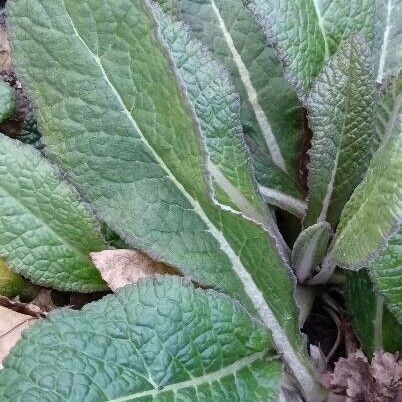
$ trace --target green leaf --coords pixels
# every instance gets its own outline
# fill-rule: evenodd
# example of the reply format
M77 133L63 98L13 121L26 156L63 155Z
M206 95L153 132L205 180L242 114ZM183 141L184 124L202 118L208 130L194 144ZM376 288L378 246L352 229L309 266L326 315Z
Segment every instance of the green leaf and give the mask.
M347 309L352 319L353 327L361 342L366 356L372 356L375 350L379 349L387 352L394 353L401 350L402 346L402 328L391 313L384 305L384 298L378 294L371 281L367 270L361 270L357 272L349 271L346 274L345 289L345 296Z
M301 384L306 394L316 395L317 399L322 395L305 349L305 344L298 327L298 312L293 299L294 285L289 268L278 250L279 240L255 223L229 208L223 209L209 198L205 176L205 158L188 96L171 67L172 60L156 35L156 25L149 7L141 0L88 0L78 3L74 0L16 0L8 4L15 64L33 98L48 152L69 175L86 199L90 200L97 214L113 230L133 247L142 250L154 259L175 267L198 282L215 287L237 297L271 329L276 346Z
M339 225L328 258L331 259L341 267L352 269L358 269L369 265L378 255L381 250L386 247L388 239L397 231L402 217L402 122L399 117L391 135L381 146L371 161L366 177L357 188L346 205L341 217Z
M215 181L227 194L242 213L261 223L266 221L266 213L262 198L258 192L256 182L252 172L250 158L244 141L242 128L240 120L240 105L238 97L227 73L218 63L213 60L207 50L202 47L201 43L191 37L187 27L182 22L175 22L157 6L154 7L155 18L158 23L160 37L166 46L174 62L177 74L187 92L202 131L210 157L208 169Z
M402 3L398 0L376 0L375 31L375 51L376 73L376 79L378 83L382 83L388 76L402 68L402 27L401 23L402 17Z
M308 226L320 221L328 221L333 227L337 226L342 209L356 187L363 178L373 153L375 93L371 64L371 55L363 39L358 36L347 40L341 45L336 53L328 62L314 83L307 100L307 105L309 113L309 123L313 132L312 145L309 151L310 158L308 180L309 193L308 200L308 209L304 224Z
M39 130L36 118L34 113L29 113L26 117L22 125L21 130L18 139L22 142L31 145L40 150L44 147L41 141L41 134Z
M390 310L397 318L400 323L402 323L402 296L401 292L402 284L402 233L400 230L389 242L388 247L382 252L377 260L371 265L370 270L372 278L379 292L384 295L386 303Z
M157 2L163 10L171 15L175 15L176 16L180 14L180 4L181 0L157 0Z
M292 266L298 279L301 283L305 282L312 274L322 261L326 254L329 242L333 235L331 228L328 222L321 222L309 227L300 233L293 247L291 258Z
M14 92L12 88L6 83L0 80L0 124L6 120L11 117L15 110L16 104L16 97Z
M376 135L378 143L385 141L391 136L399 117L402 113L402 75L399 74L391 79L390 83L385 83L382 92L380 92L380 97L377 105L376 122Z
M308 90L327 59L335 52L339 44L360 31L370 43L374 35L374 0L253 0L250 6L269 38L277 48L279 56L283 61L290 80L294 83L301 93Z
M109 401L153 401L157 402L192 401L277 401L283 366L277 358L268 356L272 353L272 344L263 326L251 318L238 303L213 291L195 290L189 283L174 277L158 278L142 281L137 285L129 286L97 302L89 304L80 311L60 311L43 320L24 333L24 339L18 343L4 363L4 369L0 371L0 399L17 402L28 400L32 402L48 400L53 402L66 401L104 402Z
M12 298L23 292L23 291L27 284L27 282L19 275L10 270L6 263L0 259L0 295Z
M275 50L267 46L265 34L241 0L181 0L176 3L176 7L166 6L166 2L162 1L164 7L188 24L196 36L227 69L240 96L241 102L241 118L245 133L245 137L253 157L255 173L258 181L263 187L272 191L268 201L285 208L291 207L294 198L298 201L302 198L303 192L299 183L299 161L301 145L300 108L295 92L283 77L283 70L276 57Z
M105 245L99 234L95 224L76 193L61 177L61 173L54 168L35 150L0 134L0 255L12 270L28 278L34 283L59 289L87 292L105 289L105 285L89 258L89 252L103 250Z

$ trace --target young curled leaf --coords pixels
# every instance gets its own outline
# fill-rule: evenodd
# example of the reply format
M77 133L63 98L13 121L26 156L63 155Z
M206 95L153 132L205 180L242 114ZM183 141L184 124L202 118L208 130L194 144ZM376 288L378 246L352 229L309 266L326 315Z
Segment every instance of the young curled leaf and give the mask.
M301 283L305 282L308 278L312 276L314 271L322 261L327 251L328 244L333 235L332 229L328 222L320 222L305 229L298 237L294 245L291 258L292 266L298 279Z

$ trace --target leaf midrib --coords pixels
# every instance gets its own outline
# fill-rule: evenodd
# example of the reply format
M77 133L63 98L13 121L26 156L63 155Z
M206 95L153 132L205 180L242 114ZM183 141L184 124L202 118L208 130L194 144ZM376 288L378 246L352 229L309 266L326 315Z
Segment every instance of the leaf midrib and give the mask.
M303 199L297 198L293 196L281 191L277 189L269 188L260 184L259 184L258 188L263 197L267 200L266 201L274 205L279 205L283 209L296 215L297 217L302 218L305 216L307 208L307 203Z
M376 299L375 318L373 322L374 329L373 344L374 348L378 350L383 350L383 325L384 303L384 296L380 294L376 294Z
M381 83L383 79L385 64L387 56L388 43L389 39L389 35L391 28L391 12L393 7L392 4L392 0L388 0L387 3L387 9L385 29L383 34L383 38L381 48L380 59L378 67L378 71L376 79L377 83Z
M318 25L320 29L324 43L325 54L324 55L324 62L330 55L328 41L325 29L324 28L324 19L318 4L318 0L312 0L314 8L317 18Z
M266 354L266 350L261 352L258 352L240 359L233 363L214 372L208 373L196 378L165 386L161 389L153 389L132 394L119 398L106 401L104 402L124 402L148 396L154 397L165 392L173 392L175 393L185 388L196 387L207 383L210 384L230 375L234 375L243 369L250 366L257 361L263 359ZM277 357L264 360L268 363L277 359Z
M272 159L273 163L287 174L287 167L280 148L268 119L264 111L259 103L257 90L255 89L247 68L235 46L234 42L228 29L227 28L218 8L214 0L210 0L211 7L216 16L221 31L226 44L233 58L233 60L244 88L258 124Z
M307 246L303 251L303 254L301 259L295 267L295 271L301 283L302 283L308 278L311 273L316 267L312 265L314 258L317 254L317 247L319 242L322 235L322 231L317 231L310 240Z

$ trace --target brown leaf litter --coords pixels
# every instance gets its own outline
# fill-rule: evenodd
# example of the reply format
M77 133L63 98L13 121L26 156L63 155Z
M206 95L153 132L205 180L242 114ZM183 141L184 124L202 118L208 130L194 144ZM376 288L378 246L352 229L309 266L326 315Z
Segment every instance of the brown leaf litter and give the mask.
M402 402L402 361L399 360L399 355L391 353L376 351L370 364L361 350L358 350L347 358L340 358L335 365L334 373L324 375L322 379L324 384L331 391L327 402Z
M173 268L168 266L163 263L155 261L145 254L137 250L123 249L118 249L114 250L106 250L99 252L94 252L90 254L91 259L96 267L100 272L102 277L108 285L113 291L124 286L138 282L139 279L162 274L178 275L178 271Z
M16 301L10 300L4 296L0 296L0 368L4 359L9 353L11 349L18 341L21 337L22 332L27 328L34 324L37 320L45 316L45 315L38 306L31 304L27 304Z

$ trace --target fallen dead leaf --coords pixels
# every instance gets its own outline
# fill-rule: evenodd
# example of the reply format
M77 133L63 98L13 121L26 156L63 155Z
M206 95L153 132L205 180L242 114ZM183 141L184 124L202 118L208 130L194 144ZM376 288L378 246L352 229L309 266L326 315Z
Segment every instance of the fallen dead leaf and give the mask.
M5 27L1 26L0 27L0 71L3 73L9 73L13 70L11 62L11 51Z
M21 337L22 331L34 324L38 320L31 315L22 314L2 306L0 306L0 367L1 369L1 364L11 349L17 342Z
M44 289L41 289L37 296L30 303L39 307L41 311L46 313L56 309L58 308L53 302L51 296L52 294L52 290L43 288Z
M25 315L29 315L35 318L45 317L46 313L38 305L31 303L23 303L19 301L10 299L4 296L0 296L0 306L1 306L14 311Z
M139 279L160 274L164 274L179 275L178 271L160 262L155 261L145 254L137 250L123 249L107 250L99 252L94 252L90 254L91 259L96 267L100 272L102 277L108 285L113 291L126 285L138 282Z
M323 381L331 391L328 401L363 402L388 402L399 400L402 387L402 363L399 359L399 355L381 352L376 352L370 364L361 350L358 350L347 358L340 358L335 365L334 372L328 376Z
M402 386L402 363L399 359L399 354L383 353L376 351L374 357L371 363L371 372L375 382L377 390L384 398L389 398L390 400L395 397L396 390Z

